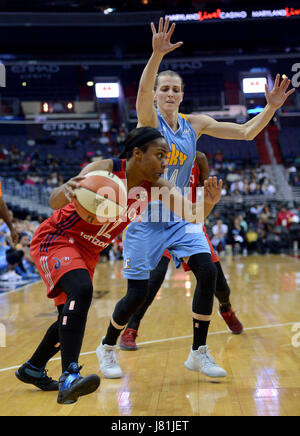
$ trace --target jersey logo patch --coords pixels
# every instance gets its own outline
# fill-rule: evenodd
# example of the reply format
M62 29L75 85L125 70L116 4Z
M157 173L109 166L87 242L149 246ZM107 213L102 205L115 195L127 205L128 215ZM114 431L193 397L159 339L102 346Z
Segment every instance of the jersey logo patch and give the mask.
M175 144L172 143L172 150L170 151L169 152L167 156L166 162L168 166L173 166L178 165L182 166L187 158L187 156L176 148Z

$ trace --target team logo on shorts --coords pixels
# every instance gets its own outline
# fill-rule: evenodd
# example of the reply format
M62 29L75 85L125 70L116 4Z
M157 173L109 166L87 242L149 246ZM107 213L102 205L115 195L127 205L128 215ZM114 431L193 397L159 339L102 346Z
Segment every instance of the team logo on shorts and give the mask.
M60 259L59 259L55 257L52 259L56 260L56 265L55 263L54 267L56 270L60 268L61 266L65 266L71 263L73 261L69 258L71 257L66 256L64 257Z
M126 269L130 269L130 264L129 266L130 260L130 258L126 258L128 259L124 260L124 264L123 268Z

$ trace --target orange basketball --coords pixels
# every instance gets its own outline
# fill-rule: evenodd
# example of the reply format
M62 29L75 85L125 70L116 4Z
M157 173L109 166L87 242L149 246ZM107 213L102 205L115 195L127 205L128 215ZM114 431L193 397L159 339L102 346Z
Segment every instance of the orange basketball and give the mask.
M88 223L95 225L100 225L105 222L112 222L124 212L127 206L127 190L122 180L114 174L107 171L97 170L99 171L93 171L87 174L84 179L79 182L80 187L75 190L76 197L73 201L76 210L79 216Z

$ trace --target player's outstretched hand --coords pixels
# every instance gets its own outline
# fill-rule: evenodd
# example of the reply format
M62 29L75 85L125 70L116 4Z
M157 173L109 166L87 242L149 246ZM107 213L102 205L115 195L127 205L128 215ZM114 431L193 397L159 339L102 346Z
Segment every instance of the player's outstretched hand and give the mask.
M214 204L218 203L221 197L222 186L223 184L221 178L218 182L217 177L209 177L208 179L204 180L204 199L205 203L214 205Z
M169 18L166 19L164 24L163 18L160 18L157 32L156 28L153 22L151 22L151 27L153 35L152 44L153 52L159 54L164 55L174 50L179 47L184 43L180 41L174 44L170 43L170 39L175 29L175 23L173 23L169 29Z
M266 83L265 88L265 92L267 103L273 107L276 110L281 107L289 96L295 92L295 88L293 88L288 91L287 90L289 86L291 81L286 77L283 79L281 83L280 82L280 74L277 74L275 80L274 85L272 91L270 91L268 86Z

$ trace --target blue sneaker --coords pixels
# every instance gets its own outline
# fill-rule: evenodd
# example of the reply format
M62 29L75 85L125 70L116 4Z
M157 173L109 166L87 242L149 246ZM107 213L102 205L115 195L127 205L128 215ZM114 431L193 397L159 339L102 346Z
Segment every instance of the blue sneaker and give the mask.
M32 384L40 389L44 391L56 391L59 389L58 382L47 376L47 370L44 368L37 368L32 365L28 362L24 363L15 373L16 377L21 381L25 383Z
M71 362L66 371L63 373L59 379L59 391L57 401L60 404L71 404L77 401L79 396L83 396L89 394L93 392L99 387L100 383L100 377L94 374L84 377L81 376L79 371L83 367L79 367L77 363Z

